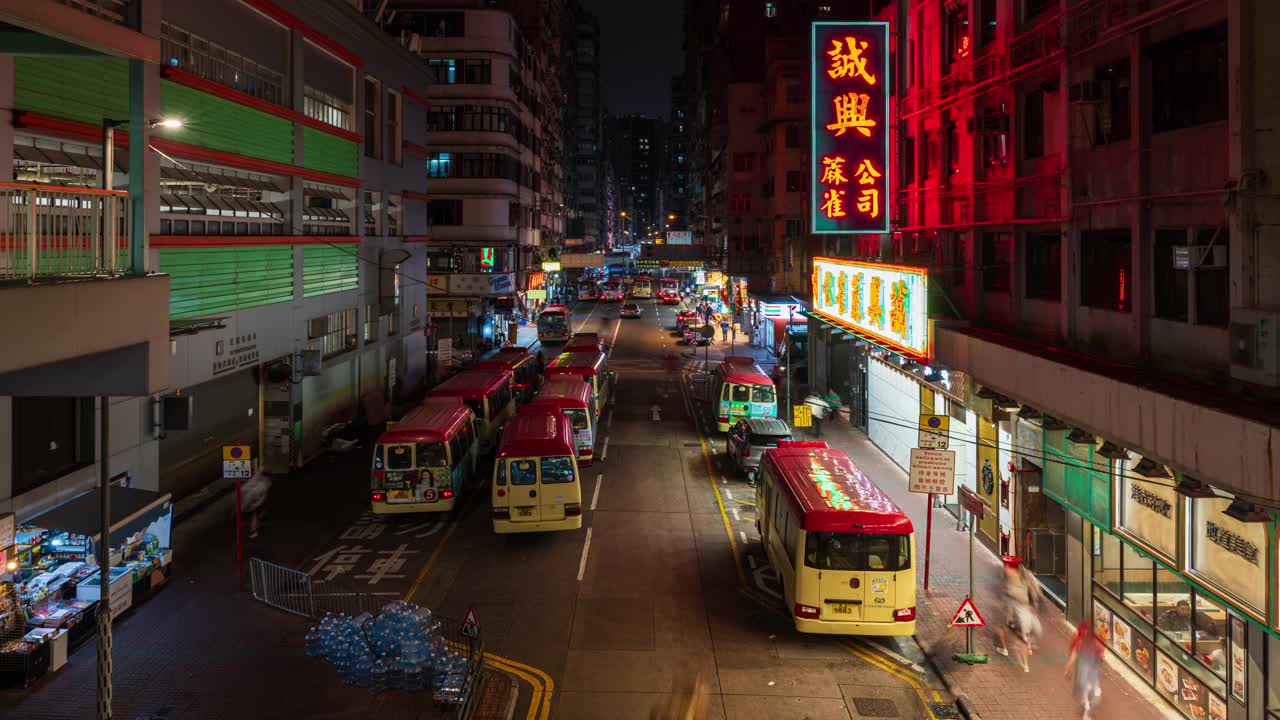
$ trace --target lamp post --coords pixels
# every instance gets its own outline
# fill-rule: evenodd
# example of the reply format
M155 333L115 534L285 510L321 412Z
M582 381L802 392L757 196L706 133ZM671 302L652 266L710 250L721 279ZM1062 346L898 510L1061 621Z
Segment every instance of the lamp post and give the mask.
M791 407L791 385L792 367L794 359L790 357L791 351L790 337L791 331L791 325L794 315L794 305L788 305L788 321L784 336L785 368L786 377L785 392L787 406L786 411L788 418L793 414Z

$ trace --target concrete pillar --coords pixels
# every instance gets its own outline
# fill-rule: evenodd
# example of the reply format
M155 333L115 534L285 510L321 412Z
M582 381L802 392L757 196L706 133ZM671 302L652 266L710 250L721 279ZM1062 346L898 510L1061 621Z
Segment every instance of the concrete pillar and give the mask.
M1091 578L1090 556L1092 524L1085 521L1075 512L1064 508L1065 513L1067 587L1066 596L1066 617L1074 625L1090 614Z

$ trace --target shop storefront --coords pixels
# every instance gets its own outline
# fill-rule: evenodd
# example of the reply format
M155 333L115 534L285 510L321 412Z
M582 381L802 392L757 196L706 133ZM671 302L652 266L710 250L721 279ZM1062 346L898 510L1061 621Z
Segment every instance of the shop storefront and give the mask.
M751 320L757 340L756 345L775 354L780 355L789 332L793 334L807 333L808 321L803 312L803 305L795 299L786 297L763 297L753 302L754 312Z
M98 560L100 536L100 491L94 490L72 499L18 526L14 554L17 569L0 574L0 679L25 684L66 664L67 655L93 636L101 589ZM125 487L111 486L110 568L109 603L112 620L145 598L166 581L173 555L171 544L172 506L169 495Z

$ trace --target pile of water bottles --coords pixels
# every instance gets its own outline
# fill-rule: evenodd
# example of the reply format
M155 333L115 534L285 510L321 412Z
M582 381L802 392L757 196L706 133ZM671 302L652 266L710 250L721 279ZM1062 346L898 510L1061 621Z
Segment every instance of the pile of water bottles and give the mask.
M305 651L308 656L322 658L332 663L344 679L344 684L380 692L388 689L415 690L431 689L435 700L446 703L460 704L463 700L468 664L466 657L451 650L441 632L442 626L429 609L398 601L385 605L376 617L366 613L353 617L342 614L325 614L319 625L310 629L305 636Z

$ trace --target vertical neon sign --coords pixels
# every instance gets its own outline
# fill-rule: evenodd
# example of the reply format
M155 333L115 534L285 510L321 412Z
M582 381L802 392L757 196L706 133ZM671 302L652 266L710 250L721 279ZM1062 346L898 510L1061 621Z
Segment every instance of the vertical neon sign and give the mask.
M889 231L890 190L889 175L889 24L874 22L816 22L811 24L811 227L814 234L855 233L883 233Z

